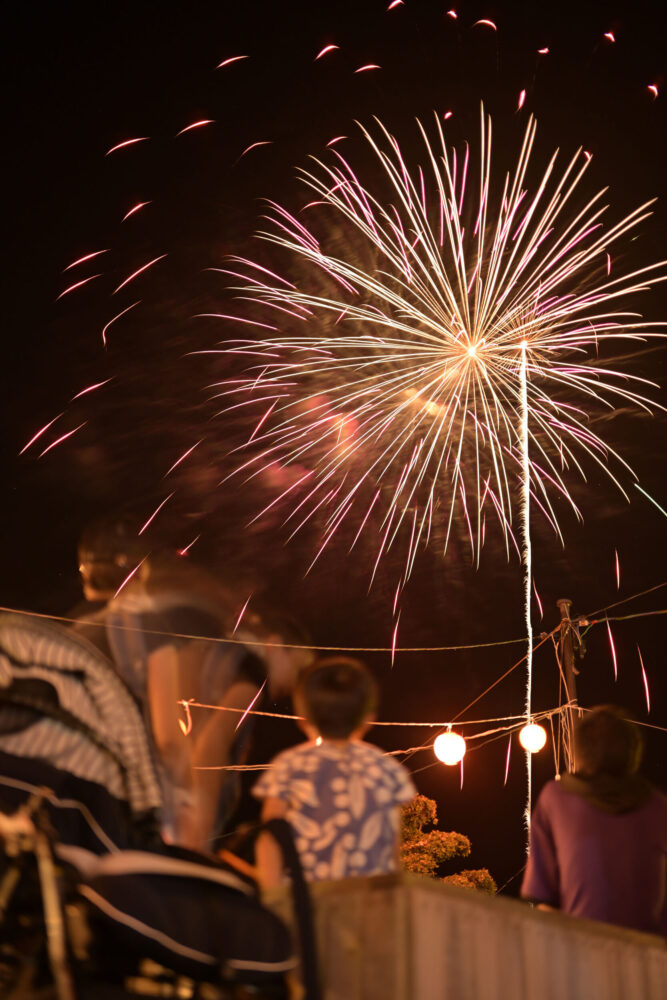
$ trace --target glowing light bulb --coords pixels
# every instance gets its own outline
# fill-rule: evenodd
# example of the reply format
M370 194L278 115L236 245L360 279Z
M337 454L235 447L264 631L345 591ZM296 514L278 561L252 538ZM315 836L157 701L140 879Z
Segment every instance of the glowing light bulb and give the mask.
M466 750L466 744L464 738L459 734L449 731L438 736L434 742L433 748L436 756L441 762L451 766L460 762L465 754Z
M530 723L523 727L519 734L519 740L523 748L530 753L535 753L542 749L546 743L547 735L546 730L541 726L535 723Z

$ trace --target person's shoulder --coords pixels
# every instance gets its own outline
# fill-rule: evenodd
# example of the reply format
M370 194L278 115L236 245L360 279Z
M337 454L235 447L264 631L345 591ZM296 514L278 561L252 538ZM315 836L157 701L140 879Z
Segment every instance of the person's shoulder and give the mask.
M297 766L306 759L311 757L316 749L316 745L311 741L300 743L279 752L270 762L270 766L280 766L284 767L291 766Z
M349 742L353 753L360 758L375 762L393 761L393 758L385 756L385 752L374 744L364 741L358 740L354 740Z
M648 804L667 819L667 795L660 789L653 787L647 804Z
M369 766L373 766L380 769L385 775L389 775L402 783L407 782L411 783L410 770L393 756L388 754L380 748L370 743L360 741L351 744L356 747L360 760Z
M549 780L542 788L538 796L536 805L546 809L551 803L562 801L567 794L567 790L558 778L554 778Z

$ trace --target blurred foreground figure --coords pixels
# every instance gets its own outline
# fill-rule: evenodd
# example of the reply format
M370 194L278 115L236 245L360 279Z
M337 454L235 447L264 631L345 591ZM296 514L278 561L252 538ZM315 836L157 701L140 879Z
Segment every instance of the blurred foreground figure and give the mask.
M530 853L520 895L547 908L555 908L574 915L652 933L667 934L667 799L638 774L643 752L643 737L638 727L616 706L599 706L584 715L575 729L576 773L563 775L561 780L550 781L542 791L532 817Z
M83 593L83 598L70 613L70 617L77 620L72 627L74 632L90 641L106 656L110 658L111 654L106 633L106 613L108 604L116 595L149 552L149 539L139 535L139 522L128 515L114 515L100 518L90 523L82 533L78 547L78 563Z
M275 695L292 688L303 652L281 649L284 635L257 621L232 638L230 632L237 601L210 573L182 558L165 554L149 556L121 593L109 603L106 615L108 642L117 669L144 708L145 717L153 735L162 772L166 805L165 837L198 850L213 846L215 836L235 808L239 785L237 773L225 769L243 764L252 730L251 719L242 717L265 689ZM187 724L182 702L194 701L211 706L210 711L194 710Z

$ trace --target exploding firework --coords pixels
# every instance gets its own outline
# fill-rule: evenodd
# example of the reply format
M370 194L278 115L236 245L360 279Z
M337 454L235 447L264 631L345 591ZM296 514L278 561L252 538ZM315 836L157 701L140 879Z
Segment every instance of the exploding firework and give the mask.
M592 427L600 412L632 407L652 411L643 380L609 357L609 344L661 337L661 323L647 323L630 307L633 296L665 278L664 262L616 274L610 263L618 241L650 215L650 201L608 227L603 226L603 190L582 201L580 184L592 158L580 149L558 170L556 150L542 174L531 180L536 123L530 118L514 170L497 179L491 155L491 121L482 111L478 169L473 168L468 146L462 156L449 147L437 118L435 143L418 122L425 149L425 167L410 168L395 138L379 122L375 131L360 130L374 160L373 185L365 184L337 148L331 150L332 162L317 161L302 177L315 196L297 215L271 202L263 239L290 256L286 270L235 257L227 272L244 281L233 289L240 299L262 305L264 316L252 309L222 316L226 323L236 320L255 336L223 344L222 352L248 363L217 389L230 403L222 410L256 414L246 446L251 452L239 460L235 473L251 477L279 468L286 474L271 506L286 507L285 521L293 533L314 517L324 518L324 533L316 559L345 523L354 529L353 545L371 523L378 534L373 576L382 556L401 541L402 585L410 576L418 549L438 537L445 551L458 514L477 562L486 536L487 516L497 520L509 550L520 510L527 522L529 500L560 536L556 497L563 499L580 515L568 483L573 473L585 478L587 465L598 465L621 491L632 469Z

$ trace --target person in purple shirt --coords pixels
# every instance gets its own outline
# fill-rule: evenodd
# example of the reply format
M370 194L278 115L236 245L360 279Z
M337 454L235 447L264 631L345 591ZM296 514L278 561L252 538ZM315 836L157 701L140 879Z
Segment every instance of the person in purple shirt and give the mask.
M643 753L643 736L622 709L607 705L594 708L580 719L574 733L576 770L548 783L542 791L532 816L529 857L520 895L544 908L555 908L569 914L667 936L667 798L638 773Z

